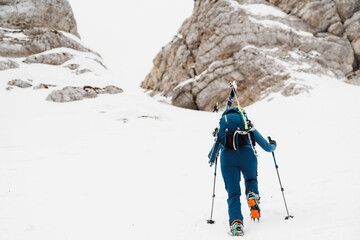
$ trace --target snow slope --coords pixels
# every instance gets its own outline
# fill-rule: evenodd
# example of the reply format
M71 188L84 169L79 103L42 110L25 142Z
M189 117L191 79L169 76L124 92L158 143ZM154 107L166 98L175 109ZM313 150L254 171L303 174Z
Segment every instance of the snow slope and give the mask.
M228 238L226 194L219 170L214 213L215 225L209 225L205 222L210 216L213 176L213 168L208 167L206 156L212 143L211 132L218 122L219 114L180 109L151 99L139 89L133 88L121 94L62 104L48 102L24 89L8 92L1 88L0 99L1 118L0 125L0 239L5 240L37 239L144 239L211 239ZM335 79L312 75L308 75L309 83L313 88L311 94L285 98L276 94L246 109L248 114L265 137L270 135L279 142L276 156L290 212L295 218L288 221L283 220L286 214L272 156L259 149L259 184L262 200L262 217L260 223L252 223L247 215L249 210L244 205L246 239L359 239L356 233L356 227L360 221L359 189L360 185L358 140L360 111L354 104L360 101L359 87L348 85Z

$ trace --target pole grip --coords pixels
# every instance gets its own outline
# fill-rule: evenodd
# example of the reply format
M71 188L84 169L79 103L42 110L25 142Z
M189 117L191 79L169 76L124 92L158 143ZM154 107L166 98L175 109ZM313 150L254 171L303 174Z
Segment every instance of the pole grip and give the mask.
M278 168L275 160L274 152L272 152L273 157L275 162L276 168ZM270 136L268 136L268 140L270 144L272 140Z

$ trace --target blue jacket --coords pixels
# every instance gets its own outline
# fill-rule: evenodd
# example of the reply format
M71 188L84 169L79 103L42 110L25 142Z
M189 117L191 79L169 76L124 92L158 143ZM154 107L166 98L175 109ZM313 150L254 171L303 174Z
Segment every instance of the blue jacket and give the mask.
M261 148L267 152L271 152L275 151L276 147L274 144L271 144L265 139L263 137L257 130L252 131L254 132L256 144L257 142L261 147Z

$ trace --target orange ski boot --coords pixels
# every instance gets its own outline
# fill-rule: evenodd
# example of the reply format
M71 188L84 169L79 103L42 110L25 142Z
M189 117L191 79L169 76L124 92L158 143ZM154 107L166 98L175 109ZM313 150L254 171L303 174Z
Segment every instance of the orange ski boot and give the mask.
M260 197L256 194L250 191L247 195L247 199L248 205L250 209L250 215L252 219L253 220L255 221L257 219L259 221L261 215L260 214L260 205L259 207L260 201Z

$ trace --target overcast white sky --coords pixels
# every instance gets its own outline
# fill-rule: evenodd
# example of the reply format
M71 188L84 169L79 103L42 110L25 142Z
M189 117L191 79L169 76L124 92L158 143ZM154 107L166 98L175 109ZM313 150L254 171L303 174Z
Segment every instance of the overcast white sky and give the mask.
M106 65L119 76L121 80L134 82L133 83L139 85L146 75L151 69L153 59L163 46L168 43L177 32L183 21L191 15L194 4L194 0L139 0L135 1L113 0L105 0L101 1L89 0L69 0L73 10L78 26L78 30L81 37L85 44L93 50L99 52L102 56Z

